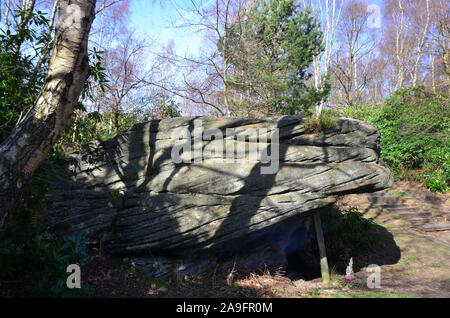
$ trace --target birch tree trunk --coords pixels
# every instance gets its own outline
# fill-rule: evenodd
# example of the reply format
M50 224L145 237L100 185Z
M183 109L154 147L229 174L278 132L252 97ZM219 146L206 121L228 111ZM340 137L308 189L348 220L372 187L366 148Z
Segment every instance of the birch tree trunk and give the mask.
M418 46L418 50L416 58L414 65L413 78L412 82L412 86L416 86L417 85L419 69L420 62L423 54L423 51L426 40L426 35L427 37L430 22L431 16L429 5L429 0L426 0L426 4L427 14L426 21L424 26L423 33L419 41Z
M310 1L303 0L302 2L304 7L310 6L322 26L324 51L313 59L313 68L314 84L316 89L321 89L324 83L323 76L328 74L330 69L332 55L334 49L335 31L341 15L342 3L338 7L336 0L333 0L330 4L330 0L326 0L324 4L322 0L316 2L309 0ZM315 112L317 119L321 116L324 104L322 100L315 108Z
M441 21L440 24L441 42L442 56L442 60L444 67L444 71L447 76L448 93L450 97L450 57L449 40L448 42L449 36L449 30L448 25Z
M436 92L436 88L435 71L435 56L433 55L431 55L431 74L432 88L433 92Z
M404 62L405 64L403 53L403 42L404 40L402 39L403 35L404 21L404 11L401 0L399 0L398 3L400 14L400 18L399 25L397 30L396 39L396 48L397 68L398 66L397 72L398 76L397 81L397 89L399 89L403 88L404 78Z
M11 10L11 0L6 0L6 6L4 18L4 22L6 30L7 31L11 30L10 29L10 26L9 17Z
M78 100L84 84L89 74L88 53L87 49L89 33L95 14L96 0L61 0L59 18L56 27L53 53L44 85L34 106L21 123L13 132L0 146L0 233L4 232L8 218L15 211L20 200L24 189L35 171L47 156L52 146L68 124L75 105Z

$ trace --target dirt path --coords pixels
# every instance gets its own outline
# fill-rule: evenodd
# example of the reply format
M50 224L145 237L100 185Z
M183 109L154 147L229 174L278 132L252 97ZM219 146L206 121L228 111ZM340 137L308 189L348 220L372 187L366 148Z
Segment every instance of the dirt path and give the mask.
M381 266L382 274L382 291L402 293L418 297L450 297L450 251L449 202L449 195L436 195L429 193L416 184L399 183L389 190L369 195L350 195L343 198L339 204L346 206L356 206L364 213L365 217L372 217L377 224L383 226L392 234L401 252L401 257L397 264ZM357 274L361 279L364 275L362 270Z

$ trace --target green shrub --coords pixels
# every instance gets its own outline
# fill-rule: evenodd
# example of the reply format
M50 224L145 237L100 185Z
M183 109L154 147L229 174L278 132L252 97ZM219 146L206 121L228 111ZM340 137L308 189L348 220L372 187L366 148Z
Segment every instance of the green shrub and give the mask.
M342 110L342 114L344 117L357 119L363 121L372 122L375 117L380 113L382 109L381 105L371 104L362 104L352 108L349 107Z
M424 182L433 191L441 192L446 190L449 183L450 169L450 143L449 138L450 116L450 99L429 91L422 87L410 87L395 92L387 99L382 107L377 107L369 105L363 105L357 110L349 109L345 111L346 115L370 122L377 128L381 135L381 156L391 169L397 178L403 178L411 176L418 176L416 180ZM410 170L421 171L420 174L407 172Z
M15 13L22 15L26 13L29 17L29 22L26 28L22 26L15 32L6 31L0 27L0 141L3 141L12 131L19 119L21 119L29 109L36 99L42 86L46 72L46 68L35 68L35 59L44 58L42 54L51 44L51 38L47 32L49 20L40 12L30 12L22 10ZM18 53L15 48L24 42L30 48ZM24 43L21 47L25 47Z
M428 153L426 157L426 161L424 165L424 178L425 183L430 190L434 192L440 193L444 193L448 191L449 186L450 182L450 148L448 144L443 147L435 148Z
M328 241L345 244L350 250L346 251L350 256L355 255L365 250L374 246L378 241L378 236L371 232L374 226L373 218L365 218L361 212L356 207L352 207L348 209L341 211L338 216L334 215L330 215L326 219L326 223L329 227L329 232L334 238L328 240Z
M428 174L425 175L425 182L427 186L432 192L443 193L447 192L447 188L448 178L446 178L446 175L444 171L440 170L436 170Z
M448 138L449 112L450 112L449 101L439 95L426 91L422 88L408 88L397 92L387 99L385 104L379 116L375 118L374 123L380 131L382 135L382 154L384 159L390 164L397 167L402 165L408 168L421 168L425 162L428 154L436 148L441 147L446 143L444 138Z
M68 265L73 264L83 265L89 258L86 247L86 240L84 236L78 235L72 237L65 240L60 240L53 237L46 233L41 229L35 229L13 240L6 240L0 243L0 280L16 280L20 282L18 289L18 296L61 297L65 297L78 296L86 291L86 289L68 289L66 286L66 280L68 276L66 269Z
M335 264L337 270L344 270L350 257L357 257L378 246L382 238L377 226L374 222L372 218L365 218L361 212L355 207L351 207L347 209L340 209L335 207L322 215L327 254L330 261Z
M44 217L44 211L51 205L51 201L47 199L51 186L51 182L60 179L64 179L64 172L54 158L50 158L41 165L26 188L23 198L19 206L18 211L8 223L8 229L6 235L7 239L0 243L0 286L4 286L3 281L14 281L19 282L11 288L14 292L14 296L63 297L79 296L85 293L87 289L69 289L65 286L68 275L65 270L69 264L77 264L81 265L88 260L85 237L79 235L63 240L54 237L38 226Z

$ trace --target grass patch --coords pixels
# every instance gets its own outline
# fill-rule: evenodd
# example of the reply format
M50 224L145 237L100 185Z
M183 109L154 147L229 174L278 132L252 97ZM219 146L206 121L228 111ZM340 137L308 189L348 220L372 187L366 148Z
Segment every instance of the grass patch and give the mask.
M318 133L329 128L335 127L337 120L333 115L328 112L324 111L320 116L321 117L312 116L314 117L308 117L305 122L305 128L306 132L314 133Z

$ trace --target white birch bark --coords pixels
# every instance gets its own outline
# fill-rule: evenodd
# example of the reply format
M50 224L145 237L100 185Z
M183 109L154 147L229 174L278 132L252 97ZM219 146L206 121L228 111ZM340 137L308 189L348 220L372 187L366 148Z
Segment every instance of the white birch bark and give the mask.
M53 52L47 76L39 97L34 106L25 118L13 132L0 146L0 234L4 231L9 216L15 211L24 189L35 171L47 156L52 146L68 124L75 105L79 98L83 86L89 74L88 54L87 50L89 33L95 14L95 8L96 0L61 0L60 12L56 30Z
M426 40L426 38L429 28L431 16L429 2L429 0L424 0L426 1L426 5L427 15L425 24L423 30L423 32L418 44L418 48L416 59L414 65L413 77L413 81L412 82L413 86L416 86L417 84L419 69L420 62L423 54L423 51Z

